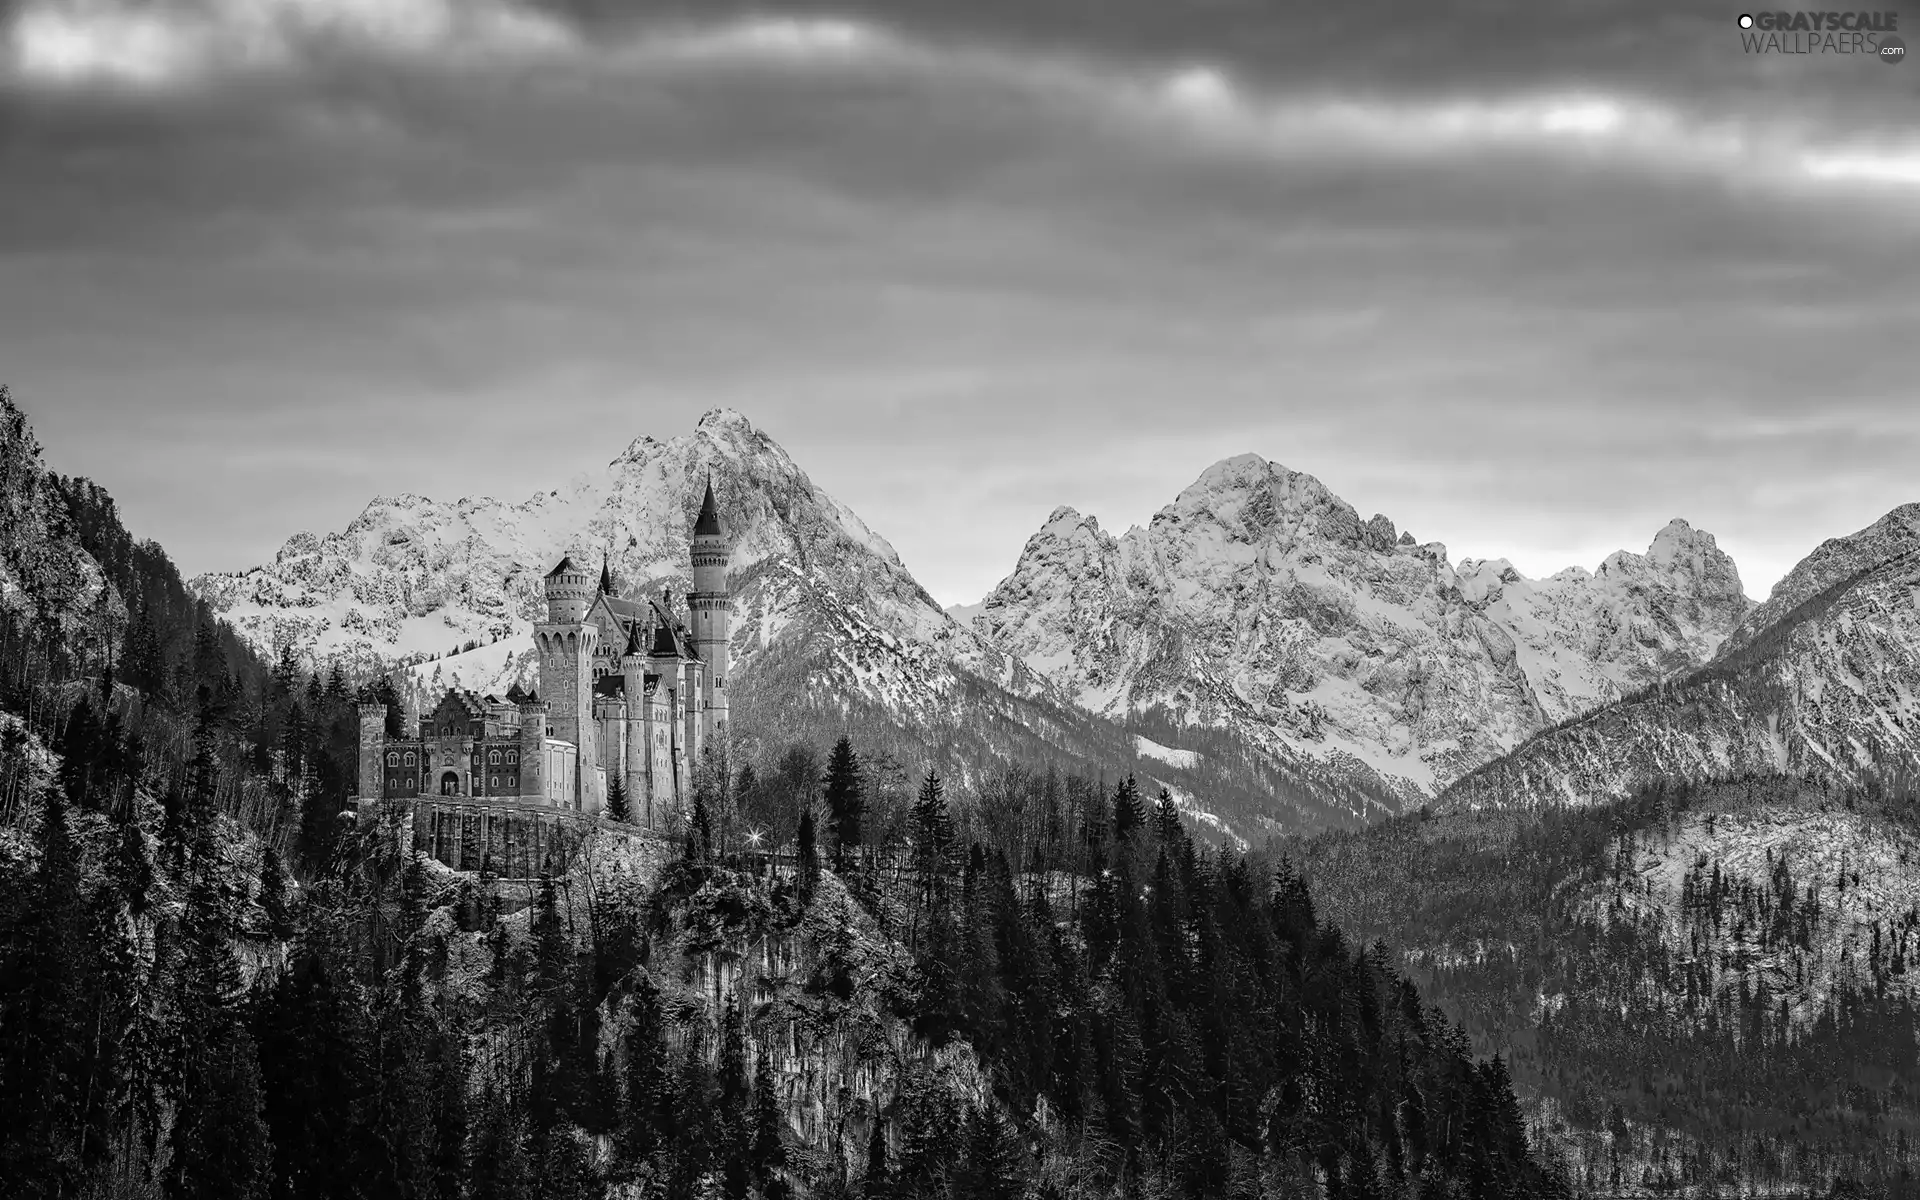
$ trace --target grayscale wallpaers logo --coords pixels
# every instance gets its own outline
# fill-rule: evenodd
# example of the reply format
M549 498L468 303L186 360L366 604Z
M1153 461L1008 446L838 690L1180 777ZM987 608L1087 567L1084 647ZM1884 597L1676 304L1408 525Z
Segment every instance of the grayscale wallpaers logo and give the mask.
M1746 53L1797 54L1843 54L1877 58L1890 64L1904 61L1906 54L1905 42L1897 35L1898 14L1891 11L1851 12L1816 12L1795 11L1741 14L1737 20Z

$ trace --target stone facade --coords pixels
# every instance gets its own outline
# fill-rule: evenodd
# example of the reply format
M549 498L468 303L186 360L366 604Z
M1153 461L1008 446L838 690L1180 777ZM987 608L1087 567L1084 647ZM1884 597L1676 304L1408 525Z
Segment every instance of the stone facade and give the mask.
M359 706L359 789L362 807L383 801L413 805L415 845L456 869L478 869L483 861L502 874L529 874L566 858L581 821L603 815L615 777L624 785L632 822L659 831L671 830L690 806L694 772L704 749L726 738L725 678L731 606L726 577L728 554L709 483L694 531L692 557L695 591L687 597L688 621L675 615L670 594L636 601L613 596L605 567L598 580L566 558L546 575L547 619L534 628L540 682L532 695L513 688L504 699L451 690L418 722L417 737L387 738L384 707L376 703Z

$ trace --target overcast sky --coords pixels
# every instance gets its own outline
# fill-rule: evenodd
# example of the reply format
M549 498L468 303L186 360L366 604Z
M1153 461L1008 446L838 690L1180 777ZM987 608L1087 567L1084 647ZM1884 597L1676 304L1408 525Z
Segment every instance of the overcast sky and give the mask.
M1756 598L1812 546L1920 497L1920 63L1742 53L1735 6L1674 0L1497 0L1419 6L1363 0L888 0L858 7L464 0L18 0L0 6L0 368L59 469L99 479L189 573L263 562L292 531L339 529L378 491L520 498L612 457L635 435L674 436L714 405L737 406L888 539L942 603L978 600L1055 505L1072 504L1117 532L1148 517L1215 460L1250 451L1316 475L1353 504L1465 556L1506 556L1534 576L1646 543L1674 515L1716 533Z

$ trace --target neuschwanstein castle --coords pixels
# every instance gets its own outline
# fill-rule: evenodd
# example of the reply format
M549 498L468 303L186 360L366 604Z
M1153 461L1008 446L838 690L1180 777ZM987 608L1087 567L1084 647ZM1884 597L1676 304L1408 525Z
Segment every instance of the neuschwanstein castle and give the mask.
M704 748L725 739L730 596L726 577L729 554L709 483L690 539L693 591L686 596L687 620L675 615L670 594L638 601L616 598L604 563L598 580L566 557L545 576L546 620L534 627L539 679L532 694L513 687L503 698L451 690L420 720L418 737L387 738L383 705L361 704L359 710L359 791L364 812L385 801L412 805L415 845L456 869L478 869L484 860L502 874L532 874L566 853L582 820L604 813L613 779L621 782L634 823L664 831L689 807L693 776Z

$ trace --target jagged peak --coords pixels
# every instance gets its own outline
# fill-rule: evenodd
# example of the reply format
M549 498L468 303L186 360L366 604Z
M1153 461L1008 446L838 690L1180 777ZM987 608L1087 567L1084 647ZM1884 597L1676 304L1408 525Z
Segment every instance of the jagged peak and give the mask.
M717 407L704 412L696 424L696 431L709 429L717 431L726 430L746 434L756 432L749 419L736 410L725 407Z
M628 460L647 457L650 453L657 450L662 444L649 434L642 434L633 439L617 461Z
M1086 528L1096 533L1102 532L1097 518L1089 514L1083 514L1070 505L1061 505L1053 510L1042 527L1042 532L1061 526L1076 528Z

